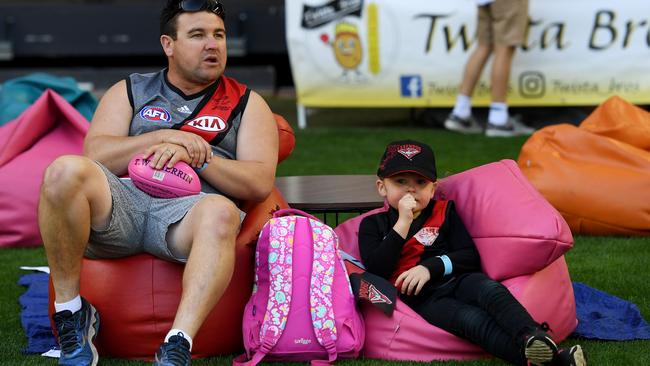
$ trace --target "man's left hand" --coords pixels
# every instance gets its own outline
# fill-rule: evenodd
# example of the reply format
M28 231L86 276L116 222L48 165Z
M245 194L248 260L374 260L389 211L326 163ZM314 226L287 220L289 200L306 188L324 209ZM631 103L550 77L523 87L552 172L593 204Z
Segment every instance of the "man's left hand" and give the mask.
M166 164L168 168L172 167L179 161L183 161L190 164L192 161L187 150L182 146L171 143L162 143L154 145L147 149L144 153L145 158L149 158L151 161L151 166L157 169L162 169Z

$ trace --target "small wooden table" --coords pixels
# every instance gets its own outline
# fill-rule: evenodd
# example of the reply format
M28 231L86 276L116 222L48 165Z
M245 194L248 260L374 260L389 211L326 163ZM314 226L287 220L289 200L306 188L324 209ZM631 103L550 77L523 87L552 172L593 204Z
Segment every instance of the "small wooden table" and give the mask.
M336 222L338 226L339 213L362 213L383 206L383 199L377 192L375 181L378 178L374 175L316 175L314 176L295 176L277 177L275 183L278 188L291 207L311 213L323 213L324 222L327 223L327 213L335 213Z

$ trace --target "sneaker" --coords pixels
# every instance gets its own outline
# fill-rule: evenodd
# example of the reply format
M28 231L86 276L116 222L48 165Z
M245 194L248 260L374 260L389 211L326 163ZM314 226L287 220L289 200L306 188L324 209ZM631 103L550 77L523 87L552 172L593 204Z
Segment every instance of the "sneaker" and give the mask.
M161 366L184 366L192 364L191 363L190 343L184 337L183 333L179 332L178 335L171 336L168 341L162 344L155 355L154 365Z
M560 366L587 366L585 355L580 345L575 345L568 349L563 348L559 350L553 365Z
M509 117L505 125L495 125L488 122L485 132L487 137L509 137L525 135L530 135L536 130L527 126L515 118Z
M99 359L97 351L93 343L98 331L100 322L99 315L94 307L82 297L82 306L80 310L74 313L67 310L55 313L53 317L58 336L59 343L61 348L61 355L59 361L59 365L76 366L96 365Z
M451 113L444 123L445 128L449 130L468 134L479 133L483 132L483 129L473 116L470 115L468 118L462 118Z
M525 356L531 365L539 366L551 364L549 363L554 360L558 352L558 347L547 332L549 329L548 324L542 323L541 327L536 328L534 332L526 337L524 345Z

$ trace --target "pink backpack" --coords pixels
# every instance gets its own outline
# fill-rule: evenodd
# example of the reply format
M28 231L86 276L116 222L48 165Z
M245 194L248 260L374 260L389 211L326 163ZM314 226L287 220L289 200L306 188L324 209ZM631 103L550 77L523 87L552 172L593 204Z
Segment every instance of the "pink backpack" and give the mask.
M363 346L365 335L362 317L357 308L346 270L338 250L338 239L332 228L310 215L298 210L286 209L276 212L263 228L257 243L255 270L255 282L252 295L245 308L243 320L243 339L246 353L233 360L233 365L255 365L261 361L311 361L312 365L323 363L328 364L339 358L356 358Z

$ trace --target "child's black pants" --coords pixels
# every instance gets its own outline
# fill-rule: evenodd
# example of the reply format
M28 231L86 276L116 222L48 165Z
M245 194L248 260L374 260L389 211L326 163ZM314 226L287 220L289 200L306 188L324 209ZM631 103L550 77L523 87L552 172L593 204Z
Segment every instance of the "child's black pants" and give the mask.
M478 345L488 352L513 364L520 365L526 365L526 360L523 354L524 335L539 326L532 318L526 310L511 294L502 284L489 278L483 273L471 273L460 277L436 291L427 299L419 301L417 305L411 305L415 311L430 323L438 327Z

